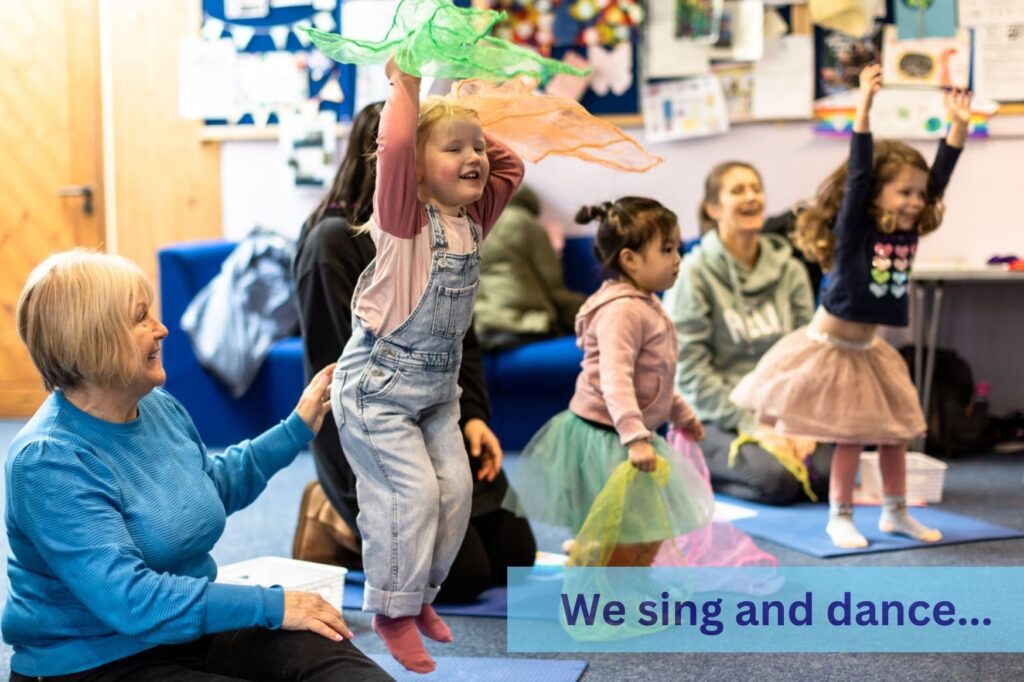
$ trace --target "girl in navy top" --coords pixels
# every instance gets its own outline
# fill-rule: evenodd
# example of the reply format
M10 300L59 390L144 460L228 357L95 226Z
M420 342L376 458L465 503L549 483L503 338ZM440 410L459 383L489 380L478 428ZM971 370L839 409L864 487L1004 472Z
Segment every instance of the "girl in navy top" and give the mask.
M736 404L756 411L759 419L783 434L836 443L830 477L830 518L826 529L836 547L850 548L869 544L852 523L852 495L859 456L864 444L878 444L885 499L879 529L932 543L942 538L940 531L926 528L906 513L905 443L926 431L926 424L905 362L896 350L876 334L877 325L907 326L909 275L919 236L937 229L943 215L942 196L967 135L971 95L965 91L947 93L944 106L951 125L931 168L916 150L898 141L871 141L868 112L881 85L881 67L872 64L862 71L849 160L827 178L818 191L816 205L800 215L796 229L796 243L806 254L830 270L829 284L811 324L782 338L737 386L730 397Z

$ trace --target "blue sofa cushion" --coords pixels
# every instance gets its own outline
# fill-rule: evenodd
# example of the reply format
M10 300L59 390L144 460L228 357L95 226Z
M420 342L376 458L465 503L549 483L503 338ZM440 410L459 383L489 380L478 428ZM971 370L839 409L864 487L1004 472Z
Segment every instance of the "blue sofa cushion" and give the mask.
M199 364L188 338L179 325L182 314L196 293L218 273L223 262L235 247L233 242L210 241L176 244L158 251L161 316L170 333L162 345L163 359L168 378L165 386L184 406L191 416L204 442L210 447L221 448L258 435L289 415L300 395L304 385L301 338L296 337L278 342L273 348L250 389L239 399L234 399L228 390Z

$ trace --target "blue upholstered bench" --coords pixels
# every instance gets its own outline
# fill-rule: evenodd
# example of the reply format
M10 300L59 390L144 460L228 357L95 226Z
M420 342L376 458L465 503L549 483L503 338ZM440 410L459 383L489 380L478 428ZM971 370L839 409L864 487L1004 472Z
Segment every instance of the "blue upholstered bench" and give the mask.
M250 390L239 399L233 399L227 389L199 365L185 333L179 327L180 318L194 295L214 277L236 243L225 241L180 243L159 251L159 272L162 319L171 331L163 346L164 362L168 375L166 388L186 406L206 444L219 448L255 436L289 414L303 389L302 348L299 336L276 343ZM492 427L507 450L519 450L548 418L567 407L573 391L582 355L575 345L575 337L567 336L485 355L485 368L493 411ZM600 285L600 275L589 237L568 238L563 257L568 287L590 293Z

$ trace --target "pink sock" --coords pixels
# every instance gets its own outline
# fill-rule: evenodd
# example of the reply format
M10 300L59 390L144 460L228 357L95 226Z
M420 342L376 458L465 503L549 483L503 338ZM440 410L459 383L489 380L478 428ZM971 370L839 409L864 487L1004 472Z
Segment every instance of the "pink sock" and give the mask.
M412 616L392 618L379 614L374 614L372 621L372 626L374 630L381 638L394 658L407 669L413 672L424 674L435 670L436 664L425 649L416 627Z
M421 633L433 640L438 642L449 643L453 641L453 636L449 628L432 607L430 604L424 604L419 615L415 617L415 622Z

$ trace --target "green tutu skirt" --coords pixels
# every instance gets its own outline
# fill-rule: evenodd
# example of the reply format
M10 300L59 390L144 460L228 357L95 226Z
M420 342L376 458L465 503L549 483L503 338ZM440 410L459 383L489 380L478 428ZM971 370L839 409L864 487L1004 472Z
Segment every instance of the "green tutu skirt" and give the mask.
M628 452L615 431L594 425L567 410L550 419L524 448L514 478L515 495L506 496L504 508L533 520L568 528L575 535L580 532L596 499L617 467L628 460ZM693 467L660 436L654 436L652 447L667 465L667 476L662 465L660 476L638 472L621 493L623 497L621 523L616 530L619 543L649 543L677 537L711 522L714 503L707 486Z

